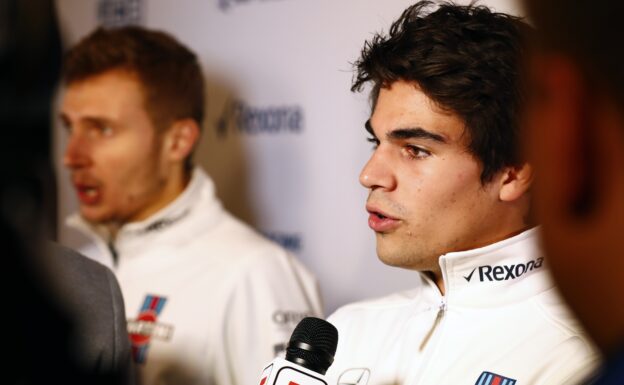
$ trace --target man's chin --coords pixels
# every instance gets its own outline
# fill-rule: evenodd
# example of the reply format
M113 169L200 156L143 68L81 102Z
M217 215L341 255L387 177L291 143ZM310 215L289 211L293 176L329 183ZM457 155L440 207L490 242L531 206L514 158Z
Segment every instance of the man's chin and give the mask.
M112 221L112 215L104 210L93 207L87 206L80 206L80 214L83 219L88 222L95 224L101 224Z
M380 261L385 264L392 267L402 268L410 270L425 271L430 269L430 263L426 263L431 259L425 256L414 253L407 254L405 248L396 248L386 247L389 245L381 245L378 242L377 247L377 255Z
M395 251L386 249L380 249L378 246L377 251L377 255L380 261L385 264L389 266L403 268L408 268L409 263L406 257Z

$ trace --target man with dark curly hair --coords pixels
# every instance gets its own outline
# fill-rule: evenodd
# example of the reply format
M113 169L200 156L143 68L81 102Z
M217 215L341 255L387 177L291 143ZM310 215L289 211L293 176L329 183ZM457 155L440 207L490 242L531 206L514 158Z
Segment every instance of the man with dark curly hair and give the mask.
M445 3L434 8L432 2L420 2L406 10L386 35L377 35L365 44L352 90L361 90L365 84L371 83L372 114L365 127L375 148L359 179L369 193L366 208L369 213L368 223L376 235L378 257L388 265L419 271L414 280L420 283L414 290L345 306L329 317L341 334L336 359L328 374L331 384L476 384L480 385L545 384L569 384L586 376L596 364L597 355L558 296L537 243L538 232L530 215L532 168L517 152L519 117L524 98L521 70L525 40L533 31L518 18L495 12L483 6L461 6Z

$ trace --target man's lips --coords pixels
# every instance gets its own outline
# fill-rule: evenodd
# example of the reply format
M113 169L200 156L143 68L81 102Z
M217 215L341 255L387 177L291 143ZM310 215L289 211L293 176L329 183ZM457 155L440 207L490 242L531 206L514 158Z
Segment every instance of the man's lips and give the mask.
M92 205L97 204L100 200L102 195L101 188L97 186L92 185L88 185L75 183L74 185L75 191L76 189L77 196L81 203L87 205Z
M369 213L368 226L376 232L387 232L397 227L400 223L400 219L392 217L376 207L367 205L366 209Z

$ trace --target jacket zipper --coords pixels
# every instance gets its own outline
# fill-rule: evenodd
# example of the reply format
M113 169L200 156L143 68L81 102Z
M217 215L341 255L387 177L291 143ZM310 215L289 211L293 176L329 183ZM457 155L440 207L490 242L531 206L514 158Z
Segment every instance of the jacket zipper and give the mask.
M109 240L108 244L107 244L109 252L111 253L113 260L113 266L115 266L115 268L118 264L119 254L118 256L118 251L116 248L113 240Z
M423 351L427 344L430 339L444 316L446 309L446 304L444 300L443 298L439 307L437 315L431 328L427 334L424 338L419 348L420 351Z

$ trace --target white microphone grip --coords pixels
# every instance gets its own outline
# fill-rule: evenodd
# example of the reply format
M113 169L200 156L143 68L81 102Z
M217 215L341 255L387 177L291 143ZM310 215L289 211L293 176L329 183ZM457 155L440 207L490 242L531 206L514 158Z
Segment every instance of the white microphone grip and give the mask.
M325 378L320 374L288 361L282 358L275 358L269 365L265 367L260 378L259 385L327 385Z

